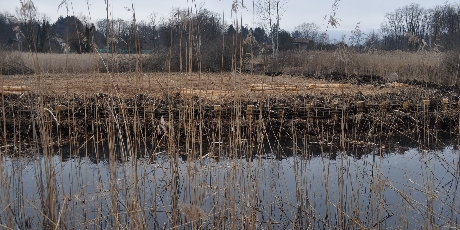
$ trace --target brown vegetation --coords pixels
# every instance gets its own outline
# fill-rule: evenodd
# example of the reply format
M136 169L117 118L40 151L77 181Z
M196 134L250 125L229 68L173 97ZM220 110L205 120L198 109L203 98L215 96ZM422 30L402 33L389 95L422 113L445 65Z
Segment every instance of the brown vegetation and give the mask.
M129 73L116 74L112 75L96 73L90 74L41 74L33 76L0 76L3 85L7 86L20 85L26 83L25 87L33 92L52 96L61 95L93 95L99 93L131 97L140 94L161 98L168 94L179 93L183 95L194 95L198 96L208 94L221 95L225 97L214 99L223 101L232 100L248 100L262 96L267 98L274 97L274 98L325 94L349 95L350 96L360 94L367 96L383 95L387 93L408 95L420 91L421 88L410 87L403 83L390 82L386 83L352 84L346 83L348 79L333 81L301 76L282 76L271 78L263 75L235 74L196 74L189 75L177 73L170 74L164 73L145 73L141 74ZM407 88L412 89L407 92ZM350 78L349 80L356 81Z
M295 51L280 53L277 63L268 58L263 59L259 58L253 60L259 60L250 64L246 64L243 70L250 73L261 74L266 70L276 70L285 75L302 76L319 76L334 73L344 74L344 81L351 75L360 76L365 75L381 77L387 81L397 81L416 80L445 85L457 84L458 71L455 64L458 60L458 53L423 52L413 53L397 51L370 53L361 53L348 49L333 51ZM44 54L10 53L3 63L3 74L9 75L18 74L31 74L35 68L42 74L88 73L92 74L98 72L128 73L137 71L145 73L168 71L168 56L158 54L144 55L118 54L113 55L103 54ZM264 66L262 68L256 67L260 65ZM258 68L253 70L253 66Z
M162 46L153 54L109 54L96 52L90 41L92 30L88 26L83 40L72 38L74 49L89 54L49 54L8 52L1 61L0 169L0 225L13 229L41 228L52 229L95 228L123 229L178 228L202 229L273 228L311 229L384 228L390 226L409 228L422 226L427 229L446 227L458 228L457 194L459 177L458 158L438 154L437 148L453 149L439 137L460 134L459 95L457 53L423 52L363 52L340 44L330 51L301 51L279 52L272 47L273 56L257 55L252 44L243 43L242 23L237 20L223 32L219 18L208 12L178 11L169 25L157 30ZM387 155L406 152L398 142L408 139L420 149L419 166L402 166L395 180L388 176L397 169L391 161L386 165ZM105 28L107 49L115 47L122 38L128 50L141 53L134 9L131 25L118 21L129 32L116 37L113 28ZM29 50L45 40L27 36ZM31 1L21 2L23 9L35 10ZM98 27L115 23L106 19ZM277 38L290 36L285 30ZM33 26L33 19L23 20ZM206 27L200 21L209 22Z
M384 83L378 78L365 84L341 83L346 81L358 82L353 76L333 75L331 80L300 76L268 76L231 73L222 74L138 73L107 74L94 73L90 74L47 74L0 76L5 89L28 89L19 95L2 95L0 152L7 159L27 157L33 163L25 165L45 174L34 183L26 185L23 168L11 173L0 171L0 193L8 198L0 200L6 216L0 216L7 226L19 226L66 228L82 226L108 228L159 228L168 227L213 228L238 226L307 227L313 225L317 228L353 226L366 227L384 226L387 218L401 226L409 218L395 219L393 213L408 211L427 210L416 214L419 220L408 225L438 226L423 215L433 215L439 220L444 218L434 202L445 202L438 194L448 198L457 191L443 190L434 192L429 185L422 189L415 187L411 175L399 177L396 182L388 178L383 162L388 152L403 151L398 143L405 138L415 142L422 149L445 145L437 135L458 133L458 98L447 89L394 82ZM447 171L443 176L449 176L456 166L435 152L422 154L429 159L421 163L423 180L440 182L438 178L431 178L431 164L442 163ZM29 190L19 191L22 186L40 191L35 197L23 195ZM411 197L413 193L429 196L430 200L423 202ZM374 205L347 205L362 199ZM43 166L35 160L37 147L43 159ZM381 198L390 193L397 200ZM8 217L17 216L20 226ZM279 213L285 213L291 219L287 221ZM456 213L453 207L441 206ZM413 172L413 167L401 170ZM454 221L449 221L452 226L459 225ZM287 167L281 166L283 162L289 162ZM326 209L317 207L326 203ZM258 87L269 90L252 90ZM322 170L313 170L318 165Z

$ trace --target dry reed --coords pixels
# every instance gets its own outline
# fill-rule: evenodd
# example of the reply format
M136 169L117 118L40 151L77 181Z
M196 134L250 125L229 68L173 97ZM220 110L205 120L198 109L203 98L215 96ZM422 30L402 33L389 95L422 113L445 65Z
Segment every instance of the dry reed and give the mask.
M2 91L19 90L20 94L2 93L2 132L0 154L0 195L6 199L0 199L0 226L14 229L47 228L51 229L84 228L124 228L135 229L168 228L208 229L225 228L269 229L286 228L298 229L415 227L434 228L444 227L458 228L458 157L458 151L440 137L441 133L458 133L458 98L442 88L428 90L419 85L408 85L391 81L405 79L433 79L431 72L440 66L438 53L403 53L363 54L344 49L332 52L288 53L279 55L277 65L293 75L321 75L339 71L346 78L332 81L307 77L244 75L242 38L238 32L243 22L242 18L233 20L236 31L232 36L232 72L218 75L192 71L196 63L201 67L202 56L199 29L194 27L191 7L178 36L188 36L187 44L180 43L179 73L143 73L142 54L128 56L127 65L123 64L124 55L70 54L21 54L25 64L34 70L34 75L1 76ZM380 75L386 80L372 79L366 85L347 81L353 75ZM404 163L415 158L414 167ZM133 25L137 20L132 6ZM403 141L413 143L408 150Z

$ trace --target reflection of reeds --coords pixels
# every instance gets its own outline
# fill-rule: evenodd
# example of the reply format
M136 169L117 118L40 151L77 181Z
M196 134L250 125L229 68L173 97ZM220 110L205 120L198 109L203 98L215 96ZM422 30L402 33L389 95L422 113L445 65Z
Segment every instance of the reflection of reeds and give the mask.
M195 222L200 220L202 221L206 221L208 217L208 215L199 207L195 205L187 205L182 203L178 206L181 211L184 216L185 214L186 219L190 222Z
M245 108L245 120L222 120L219 106L214 106L215 116L208 122L196 102L187 99L184 107L179 111L180 117L176 119L173 110L167 111L167 117L159 117L149 120L152 116L141 117L136 106L130 112L125 108L110 111L120 116L120 120L130 126L117 125L113 115L107 117L100 129L107 129L106 139L108 148L107 167L103 164L95 165L97 173L84 168L92 165L85 158L90 156L86 152L81 160L70 161L76 175L68 175L61 165L56 168L52 143L53 131L58 120L61 126L66 123L57 116L42 108L39 122L40 146L44 146L44 162L33 164L38 180L40 211L43 215L42 222L46 226L76 226L81 222L89 228L99 223L106 227L185 226L194 228L237 227L243 226L248 228L289 226L293 228L315 227L358 228L375 228L395 219L397 213L411 213L415 210L428 221L418 223L429 228L445 218L435 210L440 197L429 183L395 185L382 170L381 148L377 141L360 141L362 130L356 129L348 132L340 129L340 139L327 130L330 124L336 122L343 123L344 119L331 118L323 121L313 120L320 129L308 128L308 120L299 120L280 117L285 120L278 123L266 118L251 106ZM160 126L153 148L167 148L166 155L143 149L149 134L145 130L151 128L147 124L152 122ZM358 164L360 155L349 156L348 152L360 146L370 149L373 156ZM316 161L312 153L312 140L317 140L306 131L317 132L322 141L318 144L322 150ZM76 180L69 186L80 195L74 196L62 190L63 177ZM392 191L401 198L402 206L395 207L385 196ZM96 145L72 144L74 153L89 151L80 148L101 148ZM277 159L290 159L285 156L290 151L300 153L292 158L290 165L281 164ZM409 195L419 191L426 195L426 204ZM436 181L427 166L426 181ZM92 193L88 184L98 185L100 192ZM403 217L399 222L411 226L415 223ZM208 149L214 153L207 155L207 136L212 144ZM287 180L293 180L295 188L287 188ZM3 191L17 193L19 191L8 189L3 182ZM85 138L84 142L95 142L96 138ZM320 167L321 174L311 170L315 167ZM367 119L365 114L353 123ZM15 175L2 173L3 177L11 178ZM181 163L181 155L186 155L187 160ZM152 220L164 218L161 224ZM37 220L31 220L32 226L37 226ZM4 223L8 223L6 215L2 215ZM92 215L90 211L95 207L97 211ZM290 144L281 144L286 138ZM23 183L18 175L17 184ZM154 161L144 161L145 157L141 154ZM13 211L20 207L11 205ZM4 206L9 200L1 200ZM291 172L294 178L285 175ZM131 142L125 140L129 135ZM75 212L84 214L74 216ZM126 145L120 145L124 139ZM122 130L122 138L118 129ZM29 206L26 201L22 205Z

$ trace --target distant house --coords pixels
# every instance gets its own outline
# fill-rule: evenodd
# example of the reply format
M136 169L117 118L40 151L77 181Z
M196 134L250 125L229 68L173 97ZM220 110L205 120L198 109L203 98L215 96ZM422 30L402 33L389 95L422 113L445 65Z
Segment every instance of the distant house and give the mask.
M117 49L116 52L118 54L135 54L135 52L131 50L127 50ZM109 49L103 48L105 49L97 49L97 52L100 53L112 53L112 51L113 50ZM141 50L141 53L144 54L150 54L154 51L150 50Z
M259 53L256 55L268 55L273 53L273 49L272 45L262 44L260 47Z
M302 38L294 38L293 40L293 44L295 48L301 50L305 50L310 48L314 45L314 41L308 39Z

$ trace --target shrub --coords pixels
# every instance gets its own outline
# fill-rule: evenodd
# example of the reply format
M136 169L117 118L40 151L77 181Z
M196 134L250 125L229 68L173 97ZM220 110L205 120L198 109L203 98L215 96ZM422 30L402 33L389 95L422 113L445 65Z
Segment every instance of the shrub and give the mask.
M459 73L460 69L460 50L457 50L453 51L449 51L443 54L442 58L441 71L445 77L445 82L452 85L458 84Z
M106 64L110 72L121 73L132 72L136 72L136 63L138 66L138 71L143 72L151 72L168 71L168 55L165 53L153 54L146 55L126 54L121 54L109 55L107 59L105 55L101 56L105 59L103 60L99 57L97 67L99 72L107 72Z
M28 67L25 63L20 54L20 53L16 52L0 51L0 56L4 58L0 58L0 74L3 75L17 75L21 74L26 75L35 73L34 72L34 70Z
M145 72L151 72L168 71L168 65L169 61L168 59L168 55L165 51L164 53L153 53L147 56L142 58L142 71Z

